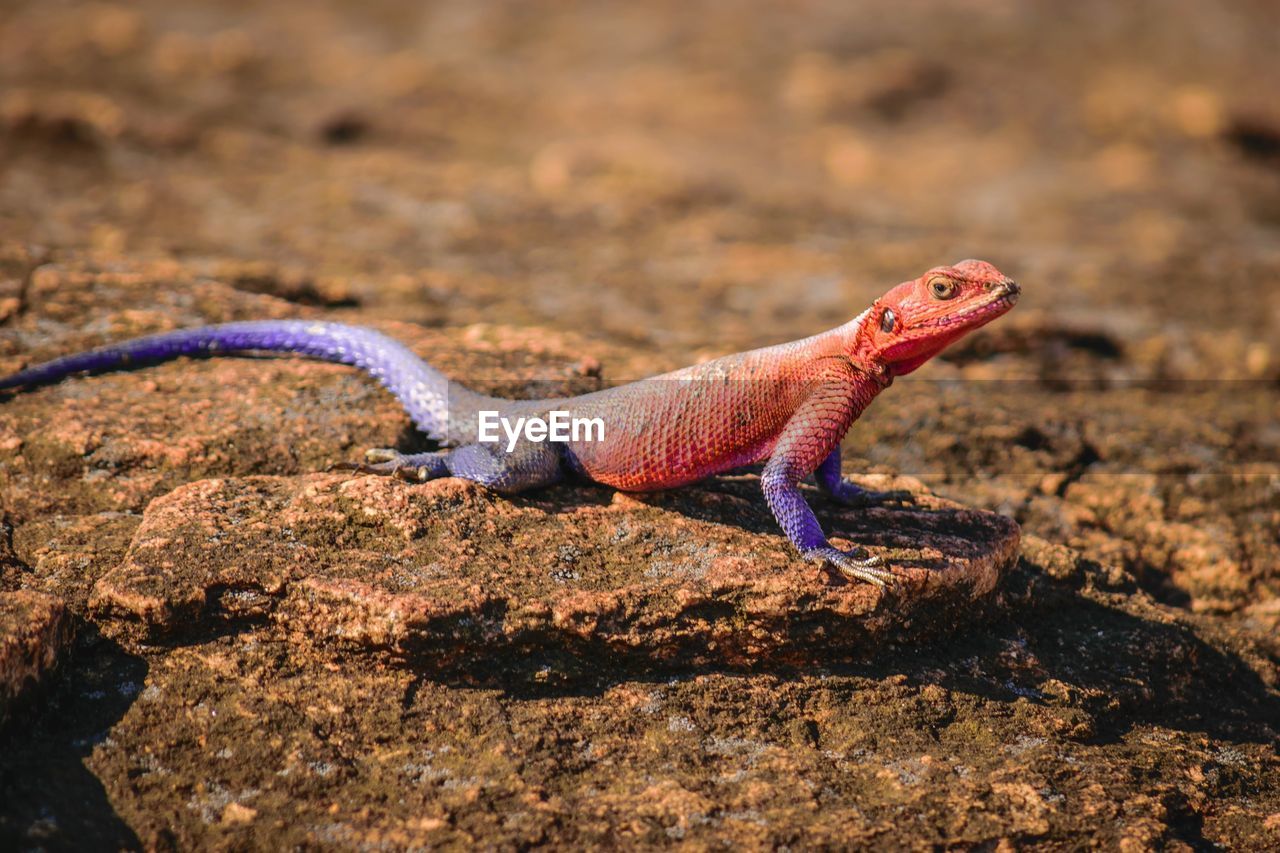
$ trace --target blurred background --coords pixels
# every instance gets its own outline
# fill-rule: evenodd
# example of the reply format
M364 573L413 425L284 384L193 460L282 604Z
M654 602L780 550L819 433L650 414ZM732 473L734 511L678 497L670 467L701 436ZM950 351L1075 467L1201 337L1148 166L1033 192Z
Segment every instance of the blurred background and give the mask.
M1144 362L1133 370L1154 376L1276 377L1280 300L1280 11L1271 0L1125 2L901 2L466 2L136 2L116 4L8 0L0 11L0 221L5 241L115 255L172 257L209 274L429 324L485 321L565 327L614 341L672 349L675 361L798 337L851 317L888 286L939 263L983 256L1026 284L1019 322L1115 337Z

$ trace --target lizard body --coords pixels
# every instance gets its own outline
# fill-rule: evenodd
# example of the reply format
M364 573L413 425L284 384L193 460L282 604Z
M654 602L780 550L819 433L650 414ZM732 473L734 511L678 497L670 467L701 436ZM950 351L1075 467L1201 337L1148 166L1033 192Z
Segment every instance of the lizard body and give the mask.
M763 461L762 490L786 536L807 559L831 563L847 576L884 586L893 574L865 550L842 551L830 545L797 485L814 474L821 489L840 502L861 505L908 498L902 493L869 492L841 478L839 444L850 426L894 377L913 371L957 339L1010 310L1020 293L1018 285L985 262L968 260L900 284L849 323L805 339L728 356L656 377L571 398L514 401L485 396L452 382L403 345L373 330L328 322L268 321L229 323L143 337L60 358L0 379L0 390L55 382L74 373L151 364L183 356L205 356L259 351L284 352L361 367L394 393L416 427L448 449L416 454L371 449L364 464L345 466L419 481L456 475L508 494L550 484L569 473L631 492L671 488ZM551 443L520 439L512 444L478 440L480 411L496 411L506 418L544 416L553 410L603 422L603 437Z

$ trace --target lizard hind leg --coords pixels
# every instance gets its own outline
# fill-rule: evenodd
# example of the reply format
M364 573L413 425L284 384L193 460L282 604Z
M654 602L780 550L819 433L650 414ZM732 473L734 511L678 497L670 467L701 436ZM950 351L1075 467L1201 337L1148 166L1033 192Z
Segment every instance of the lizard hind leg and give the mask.
M510 452L495 444L477 443L462 446L446 454L445 462L450 475L474 481L500 493L511 494L556 483L562 478L561 457L554 445L521 440Z
M507 451L491 444L472 444L449 450L411 454L405 454L393 449L375 448L366 452L364 462L337 464L333 469L395 477L412 482L421 482L451 476L470 480L501 493L515 493L556 482L561 476L559 455L552 446L522 441L514 450Z
M412 482L422 482L450 475L446 461L449 451L441 451L407 454L388 448L374 448L366 451L364 462L345 462L332 465L329 470L349 470L361 473L395 477Z

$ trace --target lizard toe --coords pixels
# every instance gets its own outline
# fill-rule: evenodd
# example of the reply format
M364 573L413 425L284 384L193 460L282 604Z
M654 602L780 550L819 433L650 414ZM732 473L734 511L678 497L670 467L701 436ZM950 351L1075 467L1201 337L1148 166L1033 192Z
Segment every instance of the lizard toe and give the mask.
M425 482L431 479L448 475L444 452L430 452L418 454L405 454L392 449L377 448L366 451L364 462L340 462L329 466L328 471L345 470L365 474L394 477L408 482L417 483Z
M400 464L394 470L393 475L398 478L407 482L417 483L426 482L430 477L429 469L425 466L415 466Z
M340 462L329 465L326 471L350 471L362 474L370 474L384 476L394 476L403 467L393 462L380 462L371 464L364 462Z
M861 561L848 564L841 562L836 564L842 575L849 579L868 583L882 589L887 589L896 587L898 583L897 577L891 570L872 565L867 565Z

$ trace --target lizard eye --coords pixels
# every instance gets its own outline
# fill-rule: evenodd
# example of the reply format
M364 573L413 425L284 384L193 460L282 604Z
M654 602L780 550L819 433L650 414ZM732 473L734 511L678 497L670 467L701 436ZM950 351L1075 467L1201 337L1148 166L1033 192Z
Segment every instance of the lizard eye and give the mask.
M931 294L935 299L946 300L953 298L957 292L957 287L954 281L945 276L938 275L933 277L929 280L927 285Z
M887 333L894 330L896 323L896 316L892 309L886 308L881 318L880 326L883 331Z

